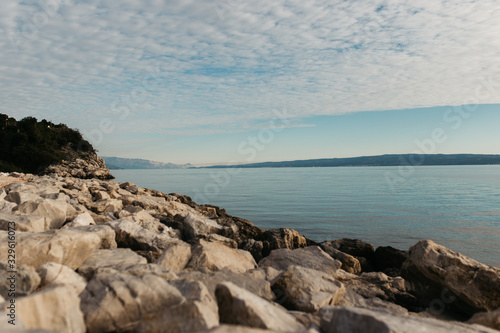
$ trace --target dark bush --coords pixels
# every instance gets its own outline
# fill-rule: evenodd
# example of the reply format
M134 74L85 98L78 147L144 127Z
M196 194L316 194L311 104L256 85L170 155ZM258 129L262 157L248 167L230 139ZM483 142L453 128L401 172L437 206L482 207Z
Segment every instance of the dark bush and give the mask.
M41 171L51 164L55 164L68 157L71 152L94 152L94 150L89 142L83 139L81 133L77 130L71 129L63 124L56 125L49 121L45 120L39 121L33 117L26 117L19 121L4 114L0 114L0 171L17 171L31 173L37 173Z

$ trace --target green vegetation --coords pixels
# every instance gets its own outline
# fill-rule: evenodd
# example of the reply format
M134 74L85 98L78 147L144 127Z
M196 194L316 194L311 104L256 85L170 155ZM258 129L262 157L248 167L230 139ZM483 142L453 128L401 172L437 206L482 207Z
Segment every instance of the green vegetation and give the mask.
M13 171L32 173L40 173L48 166L59 162L65 159L70 159L76 152L95 152L89 141L84 140L80 132L69 128L63 124L56 125L49 121L45 120L39 121L33 117L26 117L19 121L4 114L0 114L0 171L8 172Z

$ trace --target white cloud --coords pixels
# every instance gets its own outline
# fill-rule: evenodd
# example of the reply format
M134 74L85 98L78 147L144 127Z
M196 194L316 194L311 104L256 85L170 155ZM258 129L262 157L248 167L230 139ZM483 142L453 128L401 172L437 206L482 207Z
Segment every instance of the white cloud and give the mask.
M0 96L2 100L0 111L18 117L29 115L60 121L84 129L96 128L103 117L112 118L119 130L154 133L197 134L232 132L252 128L273 117L272 109L285 102L297 117L377 110L463 104L484 78L499 79L498 56L500 52L500 4L495 1L448 1L424 0L417 3L408 1L302 1L228 0L128 1L112 2L106 1L44 0L53 11L43 9L38 1L5 0L0 15ZM497 86L497 91L479 101L484 104L500 102ZM131 113L126 117L116 110L116 100ZM143 87L148 94L134 103L134 97Z

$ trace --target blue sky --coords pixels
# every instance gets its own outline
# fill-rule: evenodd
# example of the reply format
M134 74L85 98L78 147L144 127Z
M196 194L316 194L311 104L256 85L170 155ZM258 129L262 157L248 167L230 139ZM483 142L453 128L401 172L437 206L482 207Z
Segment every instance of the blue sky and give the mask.
M29 115L67 124L82 131L102 155L143 158L169 162L202 164L248 162L417 152L423 141L434 153L500 153L496 145L499 141L500 71L498 60L500 52L500 5L499 1L440 0L404 1L241 0L149 1L3 0L0 16L0 112L19 118ZM440 133L439 142L429 143L436 129Z

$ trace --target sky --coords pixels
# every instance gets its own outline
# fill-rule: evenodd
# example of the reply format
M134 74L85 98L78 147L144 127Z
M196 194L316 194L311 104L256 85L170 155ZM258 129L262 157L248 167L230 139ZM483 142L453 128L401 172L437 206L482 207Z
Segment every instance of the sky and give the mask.
M0 16L0 112L18 119L33 116L78 128L103 156L142 158L167 162L206 165L419 152L438 153L483 153L500 154L500 111L500 1L442 0L400 1L246 0L146 1L3 0Z

